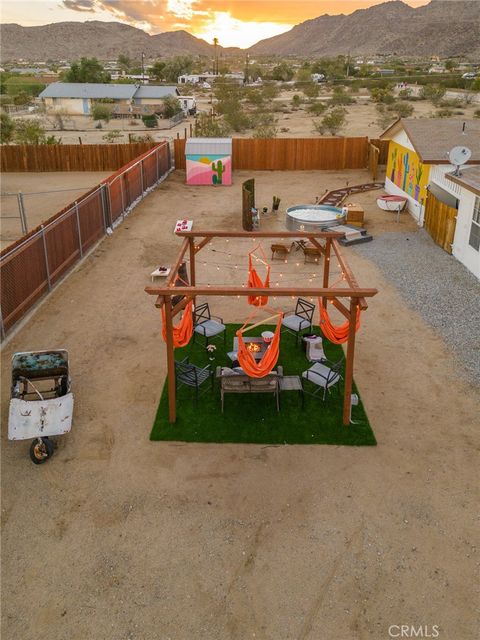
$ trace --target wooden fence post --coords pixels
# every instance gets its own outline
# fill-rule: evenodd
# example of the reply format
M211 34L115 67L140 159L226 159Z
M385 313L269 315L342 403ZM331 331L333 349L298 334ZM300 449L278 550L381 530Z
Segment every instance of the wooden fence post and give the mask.
M358 312L358 300L352 298L350 302L350 312L349 329L347 345L347 350L345 374L344 396L343 417L343 425L346 426L350 424L351 416L351 401L353 377L353 369L356 331L356 327Z
M168 388L169 418L170 423L176 423L176 392L175 367L173 337L172 303L171 296L165 296L165 312L166 334L167 340L166 344L167 348L167 366Z
M48 289L50 292L52 287L51 282L49 266L48 261L48 255L46 242L44 225L41 225L41 232L43 245L46 273Z

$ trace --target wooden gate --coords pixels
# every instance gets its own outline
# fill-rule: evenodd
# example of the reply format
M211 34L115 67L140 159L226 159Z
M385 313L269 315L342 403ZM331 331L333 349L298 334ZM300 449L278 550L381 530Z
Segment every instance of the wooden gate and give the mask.
M452 246L455 233L457 209L450 207L438 199L430 192L428 192L425 211L425 227L435 242L451 255L452 251Z

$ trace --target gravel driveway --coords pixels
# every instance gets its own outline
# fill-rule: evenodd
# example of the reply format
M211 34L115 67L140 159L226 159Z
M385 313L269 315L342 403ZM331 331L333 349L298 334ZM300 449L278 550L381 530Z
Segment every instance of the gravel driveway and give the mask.
M471 383L480 385L480 282L459 262L436 245L425 230L422 229L413 233L404 233L396 232L375 237L374 242L354 247L361 255L373 261L380 269L386 278L399 289L407 304L418 312L442 337L452 350L457 361L465 372Z

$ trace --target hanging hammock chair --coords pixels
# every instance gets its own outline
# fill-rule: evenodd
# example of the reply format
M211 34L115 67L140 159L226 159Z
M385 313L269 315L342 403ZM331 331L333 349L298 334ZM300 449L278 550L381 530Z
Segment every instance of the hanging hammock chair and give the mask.
M256 361L253 355L246 347L243 336L243 332L245 329L245 325L239 329L236 333L238 341L237 357L240 365L244 372L249 376L255 378L263 378L271 372L277 363L279 355L280 337L283 314L279 313L277 325L272 341L260 361ZM257 325L252 325L250 328Z
M248 288L269 288L270 284L270 266L266 261L266 256L261 246L259 247L265 258L265 261L261 260L266 267L267 271L265 281L262 281L255 268L252 264L252 256L258 247L249 253L249 269L247 285ZM268 296L248 296L248 304L259 307L264 306L268 303Z
M341 325L335 325L332 323L327 310L323 305L322 300L319 298L320 323L320 327L325 337L332 343L337 344L341 344L347 341L350 325L350 321L347 321ZM355 331L358 332L360 325L360 309L358 309Z
M183 312L183 314L179 324L173 327L172 334L173 332L173 344L175 348L187 346L193 334L193 316L192 312L193 308L193 302L191 299L187 304ZM165 342L167 342L166 320L165 309L162 307L162 335Z

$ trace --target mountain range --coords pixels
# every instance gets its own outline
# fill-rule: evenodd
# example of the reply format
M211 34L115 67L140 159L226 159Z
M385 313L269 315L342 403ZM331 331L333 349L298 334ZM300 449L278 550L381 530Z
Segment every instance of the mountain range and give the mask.
M393 0L347 15L324 15L297 25L287 32L261 41L246 50L253 55L269 55L319 57L350 53L354 55L379 54L396 54L402 56L455 56L464 55L471 59L480 55L480 0L431 0L430 4L414 9L400 0ZM24 27L17 24L0 24L1 49L0 56L1 61L75 60L82 56L94 56L101 60L114 60L122 53L138 59L143 51L148 58L163 57L181 54L212 56L214 46L182 30L150 35L137 28L118 22L87 21L54 23L42 26ZM240 49L219 47L221 54L240 53Z

